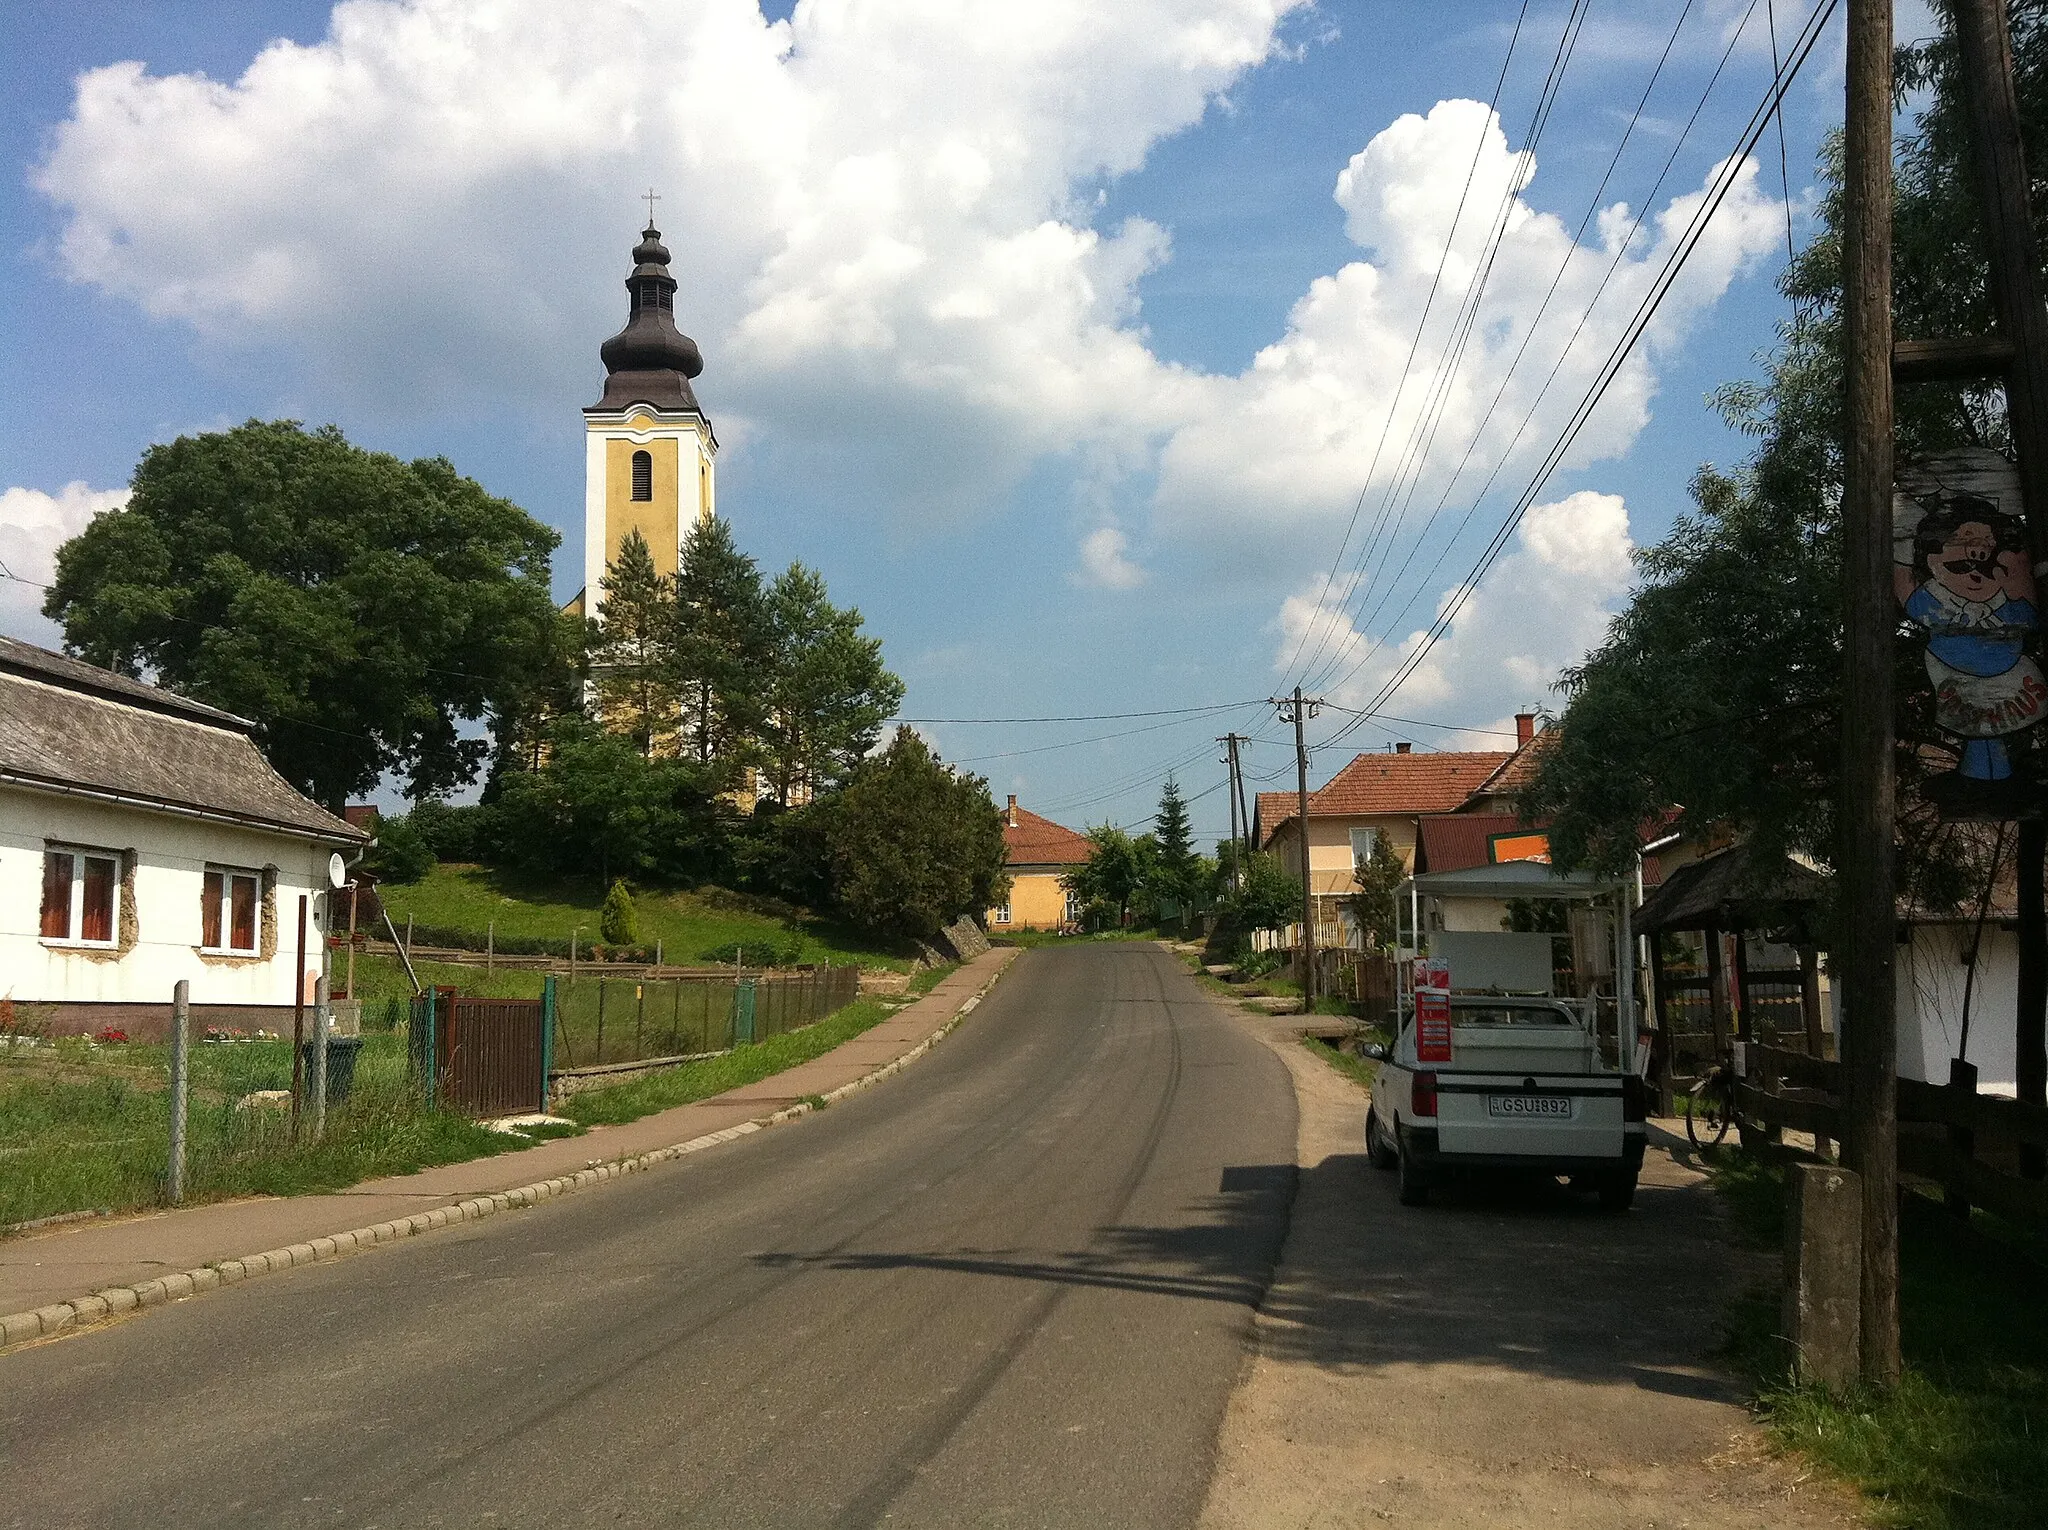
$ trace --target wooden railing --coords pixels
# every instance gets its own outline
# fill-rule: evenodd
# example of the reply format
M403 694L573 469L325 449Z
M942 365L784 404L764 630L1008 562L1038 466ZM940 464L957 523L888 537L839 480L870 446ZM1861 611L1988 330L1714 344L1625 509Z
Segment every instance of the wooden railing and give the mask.
M1942 1185L1949 1208L1965 1214L1972 1205L2018 1220L2048 1225L2048 1181L2038 1172L2048 1153L2048 1108L1976 1092L1974 1070L1963 1064L1952 1082L1944 1086L1902 1077L1897 1080L1900 1171ZM1842 1133L1841 1064L1758 1044L1748 1049L1748 1080L1738 1086L1737 1097L1742 1114L1774 1143L1785 1128L1839 1140Z

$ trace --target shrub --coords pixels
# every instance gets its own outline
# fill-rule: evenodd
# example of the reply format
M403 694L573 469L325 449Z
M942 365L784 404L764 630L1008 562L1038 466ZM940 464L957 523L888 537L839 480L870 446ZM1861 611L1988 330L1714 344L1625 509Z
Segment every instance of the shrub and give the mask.
M435 853L408 815L391 817L380 817L376 831L376 844L365 856L365 866L381 883L406 884L419 882L436 863Z
M600 932L605 942L615 945L629 945L637 940L637 915L632 896L623 880L614 880L604 900L600 914Z
M700 952L698 958L701 962L723 965L743 964L754 967L783 967L799 965L804 954L801 940L782 942L764 939L756 942L729 942Z

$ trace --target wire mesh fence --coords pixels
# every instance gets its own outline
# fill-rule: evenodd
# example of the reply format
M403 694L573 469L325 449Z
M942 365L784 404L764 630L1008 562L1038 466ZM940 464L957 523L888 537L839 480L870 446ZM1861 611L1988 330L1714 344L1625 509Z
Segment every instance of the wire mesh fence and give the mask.
M850 965L781 971L753 976L710 976L670 979L580 977L557 984L553 1063L558 1070L721 1051L807 1026L852 1002L858 993L859 968Z

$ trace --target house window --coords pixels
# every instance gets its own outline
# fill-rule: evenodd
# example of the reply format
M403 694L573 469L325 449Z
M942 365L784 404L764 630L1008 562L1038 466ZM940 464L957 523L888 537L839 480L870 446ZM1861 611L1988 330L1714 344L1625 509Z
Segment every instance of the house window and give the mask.
M1379 836L1379 831L1372 828L1352 828L1349 832L1353 860L1355 864L1364 865L1370 860Z
M259 940L260 876L257 872L215 867L205 870L202 898L202 949L209 951L248 955L257 953Z
M649 452L641 450L633 452L631 460L631 500L644 502L652 500L652 458Z
M117 895L119 864L116 855L61 848L46 850L40 932L45 940L104 946L116 945L118 930Z
M1006 901L997 907L994 914L994 922L998 924L1007 924L1011 922L1011 904Z

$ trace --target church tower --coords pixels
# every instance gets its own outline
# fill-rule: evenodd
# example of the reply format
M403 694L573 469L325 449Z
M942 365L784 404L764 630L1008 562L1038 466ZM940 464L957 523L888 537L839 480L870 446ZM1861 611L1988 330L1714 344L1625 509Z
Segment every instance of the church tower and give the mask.
M695 522L715 514L714 461L719 444L690 384L704 369L697 343L677 329L673 311L677 283L669 272L670 256L651 220L633 254L634 268L626 280L631 305L626 327L600 347L608 378L599 403L586 408L586 491L583 611L598 616L606 569L631 531L639 530L650 548L657 571L670 576L678 570L682 542Z

